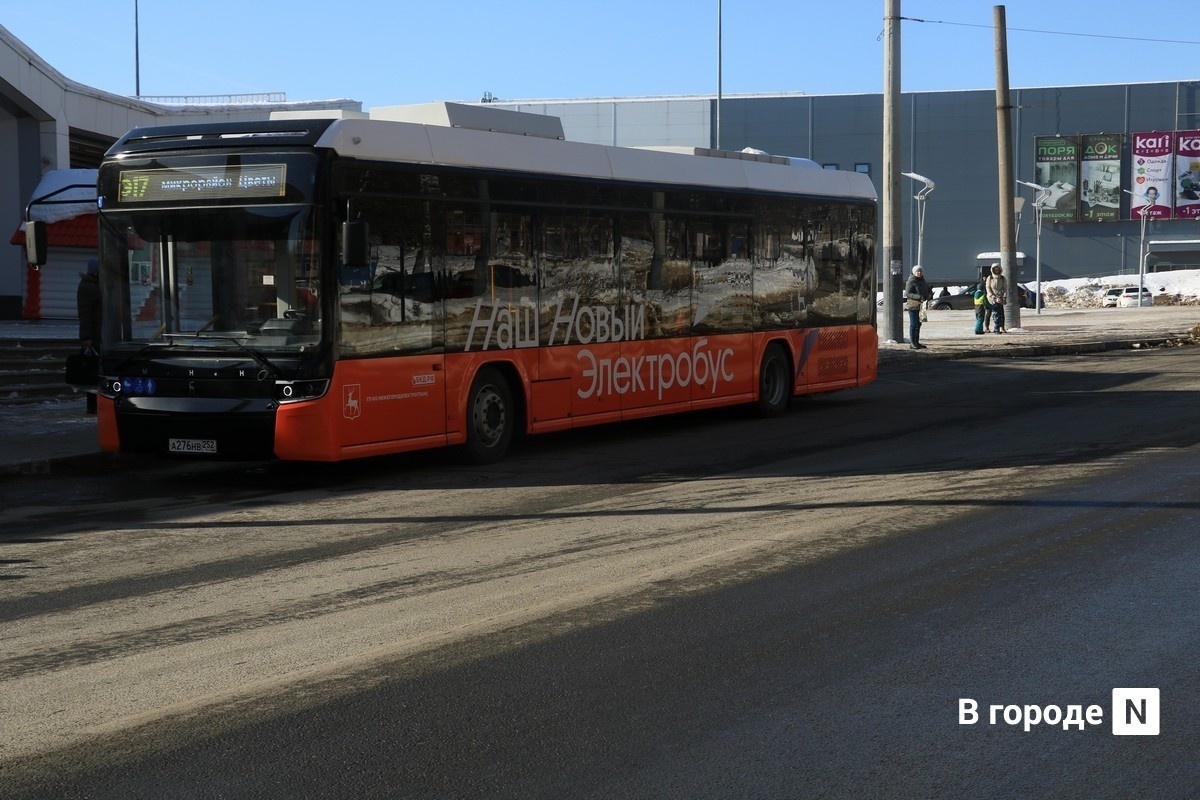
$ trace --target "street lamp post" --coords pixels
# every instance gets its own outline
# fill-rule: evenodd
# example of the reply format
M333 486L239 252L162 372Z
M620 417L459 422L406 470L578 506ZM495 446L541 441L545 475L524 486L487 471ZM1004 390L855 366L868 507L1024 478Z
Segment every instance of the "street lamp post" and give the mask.
M1044 206L1050 195L1050 188L1032 182L1017 180L1016 183L1035 189L1037 193L1034 202L1036 238L1035 257L1035 278L1036 282L1035 297L1035 313L1040 315L1042 308L1041 273L1040 247Z
M918 223L918 233L917 264L923 265L923 253L925 206L925 200L935 187L935 183L930 179L913 172L903 172L902 175L911 179L922 182L925 186L913 197L917 201Z
M1145 244L1146 226L1148 217L1145 212L1150 206L1147 205L1142 207L1140 214L1140 236L1138 262L1139 264L1139 283L1138 308L1142 308L1142 299L1145 291L1144 286L1145 263L1148 254L1145 250ZM1126 188L1121 190L1132 197L1131 198L1139 196ZM1131 214L1133 208L1131 202Z

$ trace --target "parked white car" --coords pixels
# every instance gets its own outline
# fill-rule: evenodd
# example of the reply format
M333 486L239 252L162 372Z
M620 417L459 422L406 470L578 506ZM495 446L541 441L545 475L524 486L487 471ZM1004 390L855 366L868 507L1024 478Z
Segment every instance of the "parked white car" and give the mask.
M1117 302L1118 307L1126 307L1153 306L1153 298L1151 292L1144 287L1140 289L1136 286L1127 286L1122 290Z
M1114 287L1106 290L1103 294L1101 300L1101 306L1105 308L1117 307L1120 298L1124 290L1122 287Z

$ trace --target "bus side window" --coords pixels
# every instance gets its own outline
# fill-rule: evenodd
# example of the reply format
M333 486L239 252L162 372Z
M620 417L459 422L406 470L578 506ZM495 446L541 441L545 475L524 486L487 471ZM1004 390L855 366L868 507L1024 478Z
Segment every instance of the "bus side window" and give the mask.
M434 263L428 247L429 216L432 204L418 200L385 197L360 200L355 209L369 225L372 239L366 266L344 265L339 298L343 351L352 354L387 353L391 354L439 352L444 344L443 313L440 294L434 291Z
M597 317L597 309L611 309L616 306L621 288L617 255L619 249L614 239L615 233L614 218L610 213L593 211L569 211L547 215L541 216L536 251L543 277L539 338L542 344L562 344L568 330L574 330L575 335L590 338L604 333L587 329L578 330L560 323L564 316L572 317L573 323L588 324Z
M696 311L692 329L698 333L721 333L749 330L752 324L751 265L745 254L746 224L734 221L700 218L691 222L696 243L693 265L695 280L693 292Z
M678 249L684 246L679 240L685 233L685 228L679 220L671 220L661 212L624 214L619 221L621 284L629 299L622 298L621 306L631 303L644 308L645 334L646 338L658 338L689 333L690 328L691 284L691 265L686 257L679 257Z

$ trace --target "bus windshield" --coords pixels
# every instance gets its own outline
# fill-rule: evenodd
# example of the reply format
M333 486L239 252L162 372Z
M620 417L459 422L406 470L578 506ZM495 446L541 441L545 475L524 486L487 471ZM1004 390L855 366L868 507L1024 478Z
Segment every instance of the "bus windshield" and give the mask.
M102 277L105 284L104 338L107 348L121 342L139 344L166 342L176 345L201 344L206 348L221 347L295 351L319 341L322 322L317 239L312 232L312 208L303 206L245 207L218 207L104 212L100 227L102 252L107 264L120 263L119 271L108 269Z

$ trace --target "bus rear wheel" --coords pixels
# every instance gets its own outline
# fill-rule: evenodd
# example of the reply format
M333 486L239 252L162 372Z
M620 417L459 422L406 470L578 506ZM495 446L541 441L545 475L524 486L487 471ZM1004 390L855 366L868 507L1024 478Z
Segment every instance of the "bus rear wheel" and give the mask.
M476 464L493 463L503 458L512 442L515 426L515 409L511 387L502 373L494 367L483 367L476 376L472 384L468 400L466 453L469 459Z
M786 410L791 399L792 391L791 366L784 348L776 343L768 346L764 352L760 367L759 384L759 394L757 408L760 415L765 417L776 416Z

